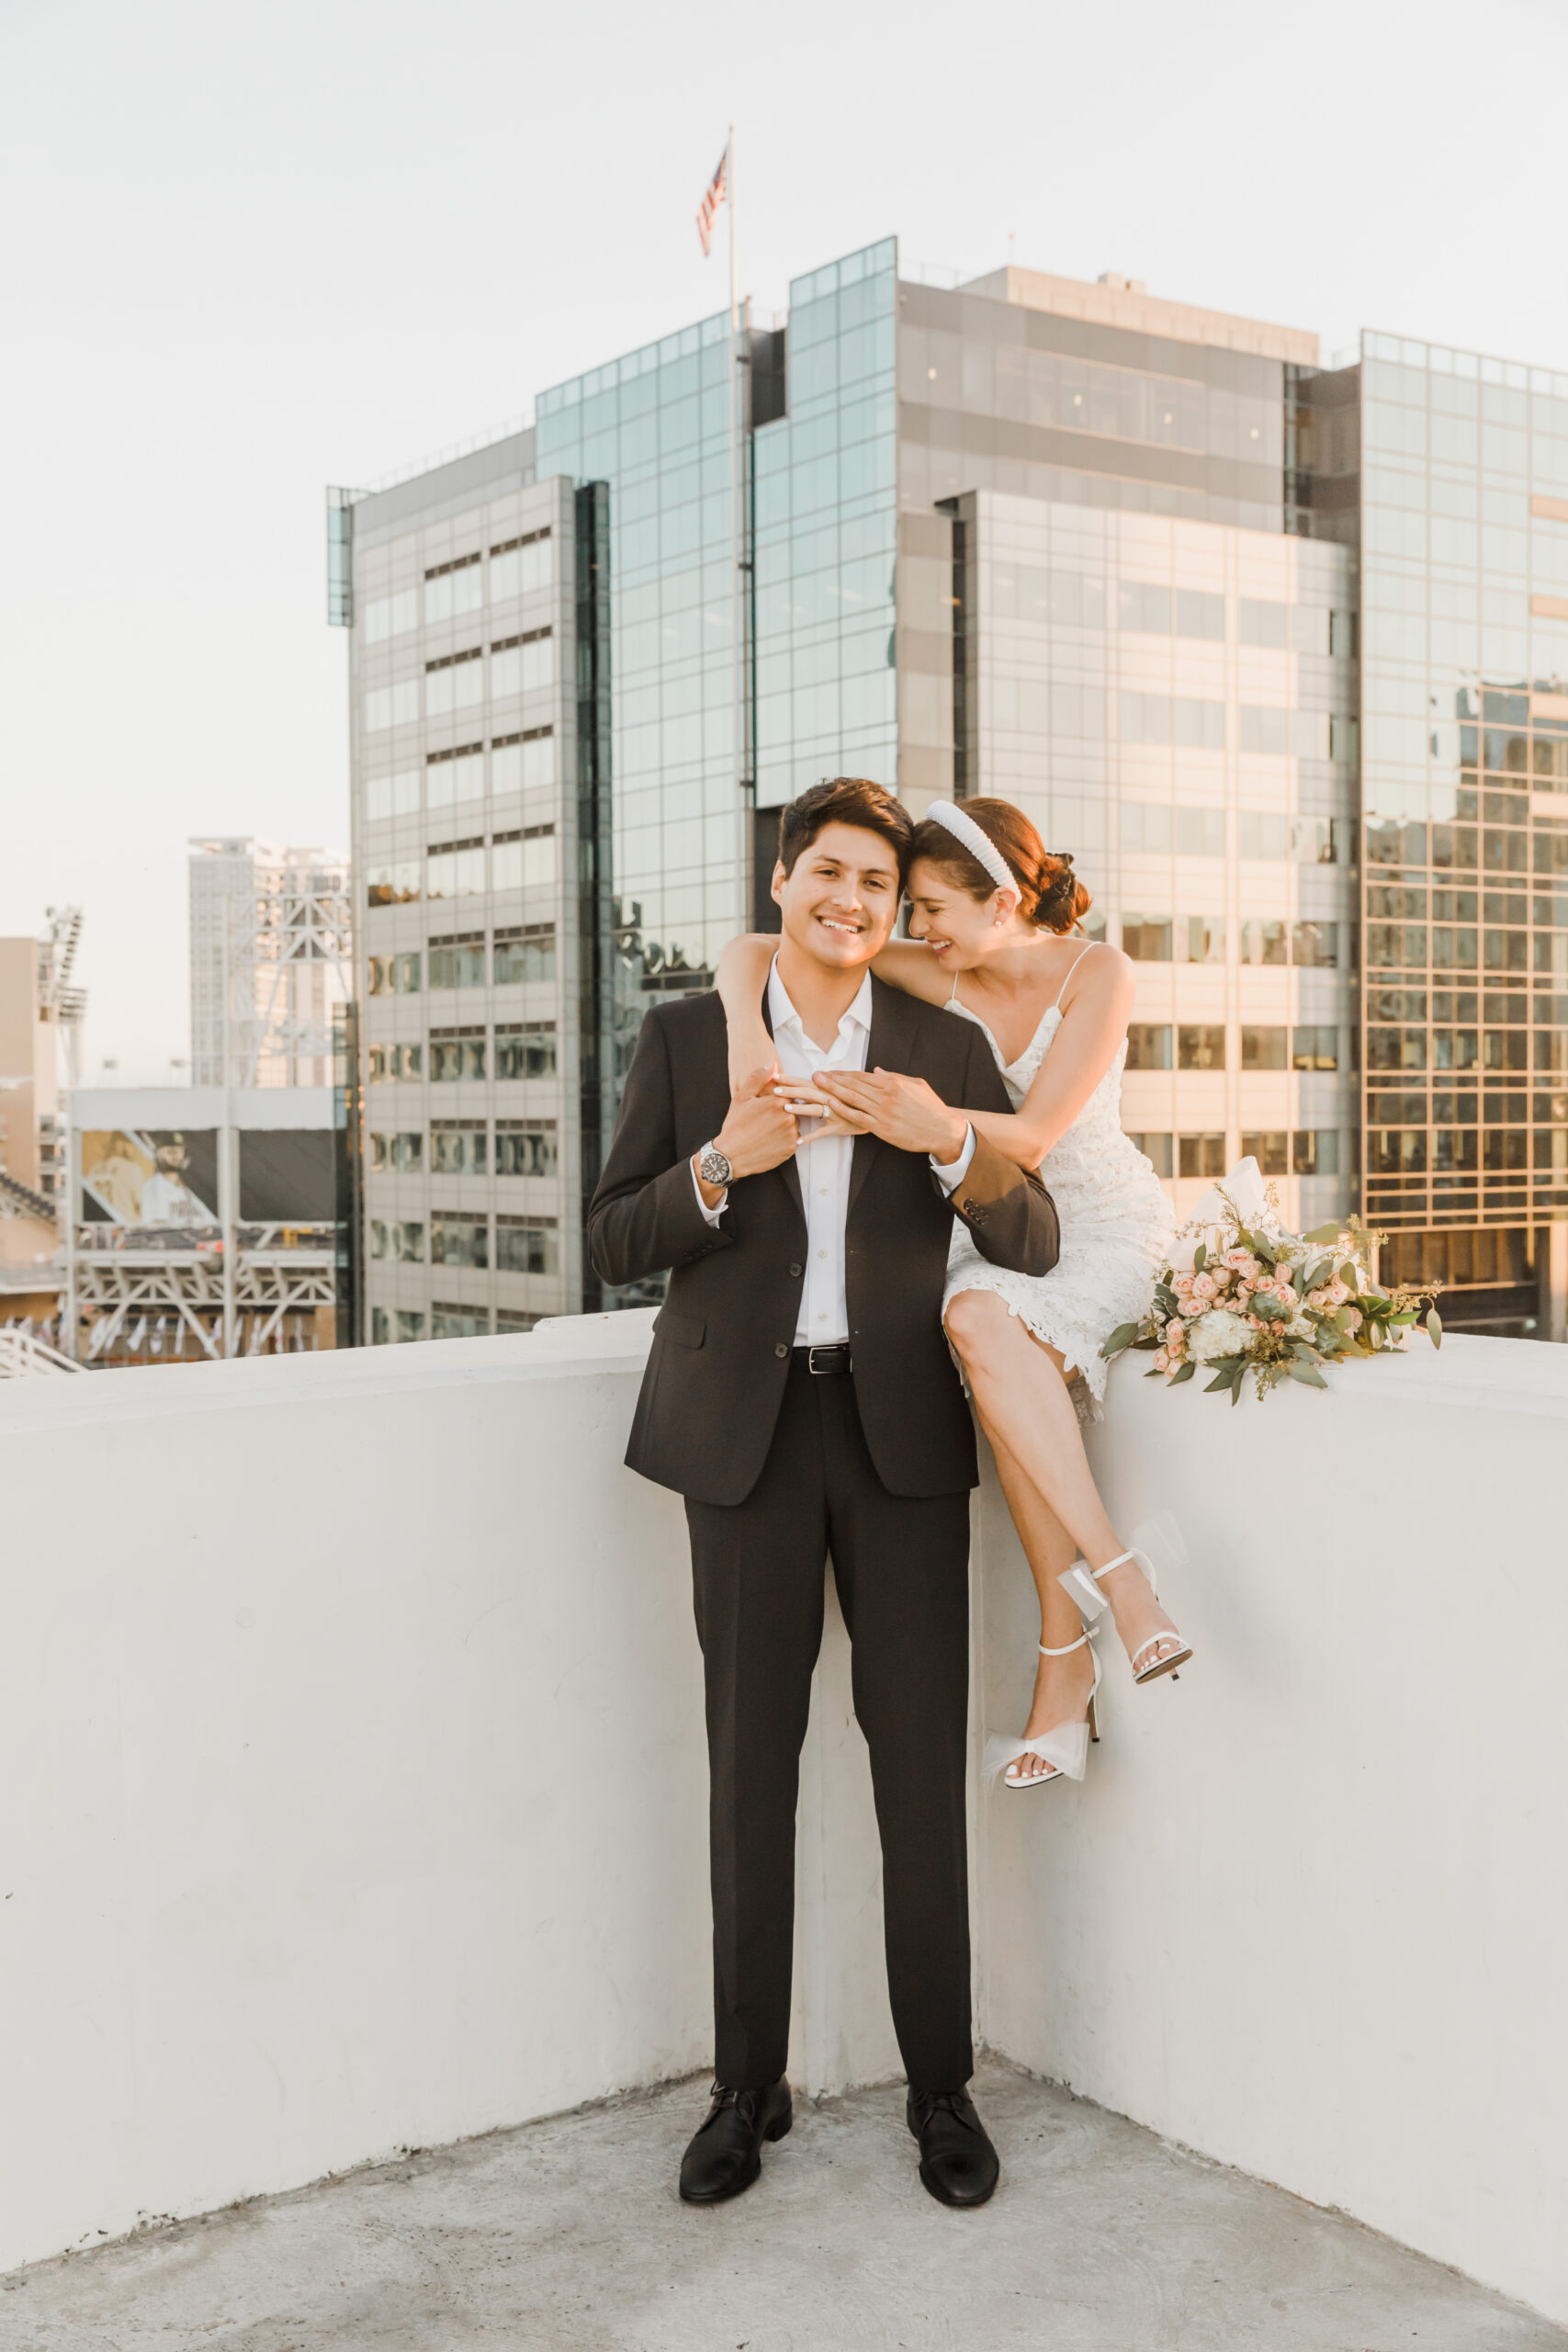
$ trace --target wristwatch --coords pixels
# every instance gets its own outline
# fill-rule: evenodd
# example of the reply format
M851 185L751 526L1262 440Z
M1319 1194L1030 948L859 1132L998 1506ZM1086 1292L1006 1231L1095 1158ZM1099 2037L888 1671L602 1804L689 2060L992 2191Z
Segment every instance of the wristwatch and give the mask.
M705 1183L726 1190L731 1182L733 1173L731 1162L715 1141L703 1148L697 1157L697 1173Z

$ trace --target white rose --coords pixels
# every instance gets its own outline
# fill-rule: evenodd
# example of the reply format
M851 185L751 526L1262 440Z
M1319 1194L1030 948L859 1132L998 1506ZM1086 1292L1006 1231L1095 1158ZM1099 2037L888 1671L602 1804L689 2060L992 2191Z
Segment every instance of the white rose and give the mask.
M1187 1324L1188 1350L1198 1361L1206 1363L1224 1357L1247 1352L1252 1338L1251 1327L1243 1317L1222 1308L1215 1308Z

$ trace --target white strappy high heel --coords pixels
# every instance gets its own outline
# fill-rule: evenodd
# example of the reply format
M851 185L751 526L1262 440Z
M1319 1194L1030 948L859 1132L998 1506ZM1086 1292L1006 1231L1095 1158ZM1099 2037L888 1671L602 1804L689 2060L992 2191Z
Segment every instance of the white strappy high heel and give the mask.
M1097 1580L1134 1559L1140 1566L1156 1600L1159 1596L1158 1578L1149 1547L1160 1548L1176 1566L1184 1565L1189 1555L1176 1521L1167 1513L1134 1529L1135 1542L1121 1555L1093 1571L1082 1558L1056 1579L1092 1623L1109 1606ZM1193 1650L1174 1629L1148 1637L1133 1654L1130 1661L1134 1683L1145 1683L1168 1673L1177 1679L1177 1670L1191 1657ZM1171 1656L1163 1657L1157 1654L1165 1644L1175 1644ZM1154 1652L1148 1663L1140 1668L1139 1661Z
M1081 1782L1085 1776L1089 1744L1099 1740L1097 1702L1101 1678L1100 1661L1092 1645L1096 1628L1090 1626L1073 1643L1056 1650L1037 1645L1043 1657L1065 1657L1089 1645L1094 1669L1093 1684L1083 1719L1058 1726L1032 1740L995 1736L987 1742L982 1770L987 1780L1000 1776L1005 1787L1017 1791L1045 1785L1063 1776ZM1040 1758L1049 1769L1040 1773L1022 1776L1015 1769L1028 1754Z

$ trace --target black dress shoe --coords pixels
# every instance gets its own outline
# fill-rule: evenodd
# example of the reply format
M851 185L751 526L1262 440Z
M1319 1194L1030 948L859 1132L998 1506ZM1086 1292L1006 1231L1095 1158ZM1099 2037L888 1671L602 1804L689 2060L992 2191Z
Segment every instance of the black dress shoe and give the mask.
M686 2148L680 2170L680 2197L687 2202L714 2203L731 2198L747 2189L760 2176L761 2141L776 2142L789 2132L794 2118L788 2081L782 2079L763 2088L738 2091L716 2083L709 2114Z
M984 2203L994 2192L999 2175L999 2160L971 2100L965 2092L936 2093L920 2091L910 2086L907 2108L907 2121L920 2148L919 2177L931 2195L953 2207L973 2207Z

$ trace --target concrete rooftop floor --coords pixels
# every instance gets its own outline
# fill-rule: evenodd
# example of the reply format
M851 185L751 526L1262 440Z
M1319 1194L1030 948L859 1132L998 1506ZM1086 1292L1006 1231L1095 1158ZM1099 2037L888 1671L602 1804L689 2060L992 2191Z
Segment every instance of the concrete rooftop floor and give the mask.
M705 2109L705 2083L688 2083L361 2172L0 2278L0 2346L12 2352L467 2352L471 2346L532 2352L1384 2352L1419 2341L1422 2352L1564 2352L1568 2333L1356 2224L1171 2147L1145 2131L1009 2067L987 2064L975 2091L1003 2157L1003 2185L987 2209L963 2215L938 2207L920 2188L896 2086L798 2108L792 2136L764 2154L763 2179L741 2199L712 2211L683 2209L673 2192L678 2154Z

